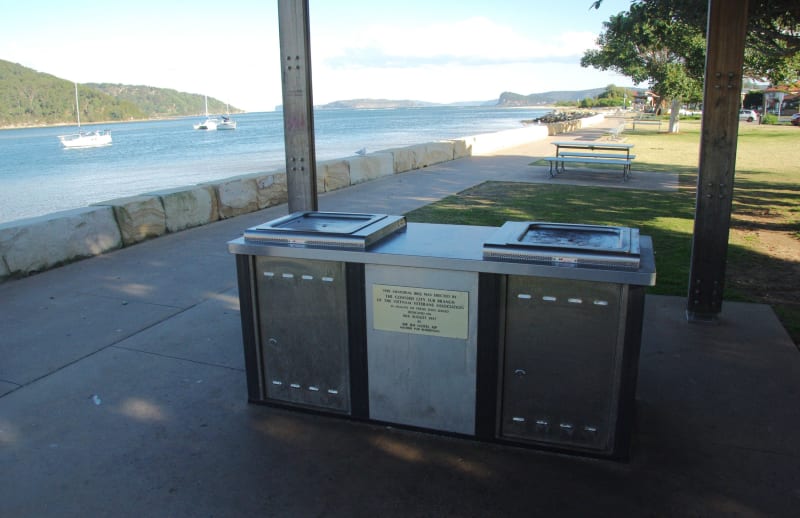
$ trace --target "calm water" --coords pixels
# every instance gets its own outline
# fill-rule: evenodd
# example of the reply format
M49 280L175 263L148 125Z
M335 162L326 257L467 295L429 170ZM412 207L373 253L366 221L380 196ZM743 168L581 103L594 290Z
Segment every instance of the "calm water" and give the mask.
M96 202L168 188L191 185L246 173L279 170L284 166L284 150L281 112L237 114L238 128L234 131L196 131L191 127L199 118L89 126L84 128L110 128L114 139L112 147L63 150L56 136L75 130L69 127L36 128L0 131L0 223L88 205ZM523 127L519 121L543 115L547 110L526 108L460 107L432 107L427 108L368 110L325 110L315 112L316 153L318 160L346 157L363 148L370 152L388 148Z

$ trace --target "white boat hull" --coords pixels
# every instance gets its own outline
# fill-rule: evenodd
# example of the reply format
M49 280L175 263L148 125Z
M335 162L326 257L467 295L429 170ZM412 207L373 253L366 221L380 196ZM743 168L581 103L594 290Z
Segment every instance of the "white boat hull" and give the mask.
M64 148L88 148L108 146L112 144L112 138L110 132L106 130L99 130L90 132L82 132L66 135L62 135L58 137L61 143Z
M207 119L200 123L194 125L194 129L199 130L207 130L212 131L218 129L218 121L215 119Z

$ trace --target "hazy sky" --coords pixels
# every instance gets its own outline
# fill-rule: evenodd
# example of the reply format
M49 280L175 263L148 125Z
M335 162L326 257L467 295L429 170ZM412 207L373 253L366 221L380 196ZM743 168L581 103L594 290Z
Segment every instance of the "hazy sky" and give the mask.
M630 87L631 81L623 76L580 67L579 60L585 50L593 46L605 20L630 6L630 0L604 0L600 10L589 9L592 0L483 0L309 0L314 104L354 98L410 99L437 102L492 100L505 90L525 94L554 90L576 90L616 84ZM277 0L26 0L4 3L2 10L3 29L0 33L0 58L72 81L141 84L209 95L248 111L271 110L281 102Z

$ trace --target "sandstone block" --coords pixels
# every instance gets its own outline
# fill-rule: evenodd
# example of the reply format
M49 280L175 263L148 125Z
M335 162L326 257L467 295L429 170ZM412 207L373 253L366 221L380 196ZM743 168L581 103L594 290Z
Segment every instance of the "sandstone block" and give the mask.
M392 175L394 171L394 162L392 153L383 152L379 152L361 156L348 158L351 184L355 184L375 179L384 176Z
M0 255L0 282L1 282L5 279L10 276L10 271L1 253Z
M325 189L324 175L323 166L321 162L317 162L316 171L316 189L318 194L326 192ZM288 185L287 188L288 191Z
M547 124L550 136L571 132L584 128L592 127L604 121L605 117L603 114L597 114L592 116L574 120L555 123Z
M413 154L413 169L418 169L426 166L427 165L425 157L426 155L426 144L416 144L414 145L408 146L404 149L406 149Z
M287 177L286 173L274 173L261 174L255 175L257 190L257 194L258 208L261 209L281 204L287 202L288 198Z
M471 156L471 152L472 148L467 143L466 139L457 139L452 141L453 145L453 159L465 158Z
M109 206L113 208L124 246L128 246L166 233L166 215L160 198L152 195L140 195L106 201L94 204L100 206Z
M350 167L350 162L347 160L331 160L327 161L319 162L317 166L318 188L318 192L327 192L347 187L351 184ZM320 190L320 181L322 185Z
M122 239L112 207L91 206L78 209L53 213L43 216L18 220L0 225L0 276L23 275L43 270L78 259L101 254L122 247Z
M177 188L149 193L160 198L165 212L166 228L168 232L175 232L189 228L203 225L219 220L219 209L215 190L210 186L194 186Z
M581 118L576 120L559 122L557 123L552 123L547 125L549 131L549 135L552 136L560 134L580 130L583 126Z
M248 213L253 212L259 209L258 200L258 188L256 179L250 176L232 178L214 185L219 203L219 211L220 217L224 219Z
M454 146L452 141L438 141L436 142L430 142L423 145L423 155L421 159L418 156L418 165L421 167L425 167L452 160L454 156Z
M416 161L416 155L414 151L411 147L403 147L399 148L393 148L385 151L392 153L394 162L393 167L394 173L400 173L409 171L417 168Z

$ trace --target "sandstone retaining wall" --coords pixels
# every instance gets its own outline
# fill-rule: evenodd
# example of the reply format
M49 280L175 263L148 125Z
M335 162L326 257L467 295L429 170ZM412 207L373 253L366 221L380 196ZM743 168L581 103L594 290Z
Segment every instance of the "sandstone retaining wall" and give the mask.
M603 121L605 117L603 114L598 114L593 116L574 120L547 124L548 136L552 136L579 130L579 129L591 127L596 125Z
M91 206L83 208L53 213L48 215L0 224L0 254L2 266L0 273L4 273L4 278L26 275L79 259L100 254L123 246L121 234L112 207Z

